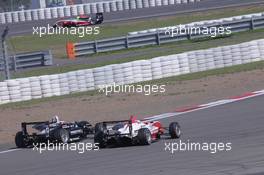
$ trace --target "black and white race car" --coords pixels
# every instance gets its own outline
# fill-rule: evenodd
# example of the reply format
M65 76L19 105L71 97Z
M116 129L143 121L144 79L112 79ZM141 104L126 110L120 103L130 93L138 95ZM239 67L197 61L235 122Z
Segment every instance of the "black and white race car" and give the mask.
M44 143L48 141L52 142L56 142L67 143L72 141L79 140L86 138L88 134L93 134L94 130L94 129L90 123L86 121L80 121L71 123L62 121L60 121L58 116L55 116L51 121L33 122L25 122L21 123L21 126L22 130L18 132L17 133L15 137L15 142L17 147L20 148L24 148L32 146L35 143ZM31 125L32 124L32 128L29 129L34 131L30 135L27 126Z

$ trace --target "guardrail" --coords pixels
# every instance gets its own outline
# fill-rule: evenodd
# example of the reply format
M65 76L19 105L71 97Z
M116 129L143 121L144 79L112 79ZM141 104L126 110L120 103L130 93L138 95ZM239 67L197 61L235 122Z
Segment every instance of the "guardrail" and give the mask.
M12 70L16 71L19 69L23 69L35 67L45 66L49 66L53 64L53 59L50 49L49 51L37 52L35 52L23 53L12 56L9 59L9 66L10 70ZM0 62L0 71L4 71L4 67L3 62Z
M0 24L12 23L28 21L39 20L59 18L75 16L82 14L88 14L102 12L102 13L119 11L136 9L154 7L158 6L162 6L178 4L183 4L201 1L202 0L116 0L112 1L108 1L92 3L76 5L67 6L50 8L19 11L12 12L0 13Z
M81 70L58 74L9 80L0 83L0 104L42 98L46 97L57 96L97 89L105 85L113 85L114 83L117 85L134 83L174 76L219 68L248 63L257 61L264 60L264 39L234 45L214 48L203 50L199 50L178 54L158 57L147 60L141 60L120 64L116 64L90 69Z
M236 16L230 17L217 19L209 20L205 20L197 22L194 22L187 24L182 25L188 27L201 26L205 25L220 24L226 22L239 21L237 20L247 19L251 19L255 17L259 17L264 16L264 13L253 13L255 14L251 14ZM133 35L144 34L149 33L162 32L166 31L168 27L163 27L161 28L155 28L138 31L129 32L128 35ZM179 27L179 25L175 25L177 26L168 26L171 27Z
M189 40L195 38L206 37L210 36L209 35L201 33L194 35L187 33L181 32L184 34L178 34L172 37L171 35L166 34L166 29L163 28L163 31L149 32L149 33L133 35L128 35L123 37L119 37L108 39L92 41L87 42L75 43L68 43L67 46L68 57L72 59L76 57L81 56L97 53L106 52L125 49L146 46L153 45L157 45L183 40ZM257 29L264 28L264 13L259 15L253 15L251 16L247 15L248 18L244 19L244 18L239 19L235 18L234 20L224 20L221 22L216 22L212 24L199 22L197 25L191 24L184 26L191 27L201 27L199 28L205 27L209 28L216 27L226 27L224 28L230 27L231 32L238 32Z

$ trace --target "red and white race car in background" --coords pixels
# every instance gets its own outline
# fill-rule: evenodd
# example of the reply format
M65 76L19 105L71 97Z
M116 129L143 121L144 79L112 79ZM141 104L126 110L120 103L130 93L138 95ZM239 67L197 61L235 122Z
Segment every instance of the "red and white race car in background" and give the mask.
M172 139L180 138L181 132L180 125L176 122L170 123L169 127L163 127L160 121L141 121L136 119L133 115L129 120L117 121L111 121L98 123L95 125L95 129L94 142L99 144L98 147L103 148L109 146L138 145L150 145L152 142L160 139L162 135L169 134Z
M96 13L95 17L87 15L82 15L78 16L75 18L66 19L62 19L56 22L53 26L54 28L59 27L73 27L88 26L92 25L101 24L103 21L104 20L103 15L102 13Z

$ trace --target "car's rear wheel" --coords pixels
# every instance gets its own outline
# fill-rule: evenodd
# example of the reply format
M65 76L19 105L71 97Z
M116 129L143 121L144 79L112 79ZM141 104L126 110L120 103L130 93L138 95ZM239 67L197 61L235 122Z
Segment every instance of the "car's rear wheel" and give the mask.
M103 131L99 131L95 133L94 138L94 143L97 144L98 144L99 148L105 148L107 145L107 139L105 133Z
M22 133L24 132L20 131L16 133L15 139L15 143L18 148L27 148L25 147L29 146L28 144L27 137Z
M169 133L172 139L175 139L180 138L181 134L180 124L179 126L178 122L172 122L171 124L170 122L169 129Z
M104 131L105 128L103 123L96 123L94 129L95 133L99 132L100 131Z
M95 127L94 131L95 129L94 139L94 143L97 143L100 149L101 148L105 148L107 145L106 127L104 124L105 123L96 123Z
M149 129L147 128L142 128L138 130L138 135L137 135L139 143L139 144L144 145L150 145L152 142L151 133Z

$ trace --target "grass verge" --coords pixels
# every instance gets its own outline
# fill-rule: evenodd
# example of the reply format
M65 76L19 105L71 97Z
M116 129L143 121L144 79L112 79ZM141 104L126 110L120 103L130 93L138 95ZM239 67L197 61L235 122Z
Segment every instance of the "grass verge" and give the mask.
M75 35L47 35L40 38L39 36L35 35L31 35L11 37L9 41L13 48L15 52L26 52L31 51L46 50L51 49L53 53L55 58L66 58L66 52L65 46L67 41L78 42L112 37L125 35L130 32L147 29L154 28L169 26L173 25L182 24L198 21L212 19L216 19L233 16L247 14L252 13L263 12L264 5L252 5L252 6L232 8L223 9L219 10L212 10L204 12L196 12L191 14L184 14L175 16L167 17L162 17L150 19L139 20L119 23L117 24L106 24L101 26L100 35L86 35L85 37L81 38Z
M264 29L260 29L258 30L236 33L229 37L208 40L202 41L197 40L183 41L156 46L150 46L141 48L118 51L110 53L103 53L98 55L104 56L102 55L109 56L114 56L119 54L132 55L121 59L114 59L111 61L104 61L97 64L91 64L93 65L86 64L74 65L54 67L40 68L32 70L21 72L17 72L12 74L13 79L14 78L27 77L32 76L36 76L50 74L62 73L81 69L85 69L103 66L111 64L117 64L132 61L146 59L150 59L155 57L167 55L180 53L190 51L202 49L206 49L221 46L236 44L253 40L260 39L260 36L264 36ZM96 55L95 55L86 59L96 59Z

